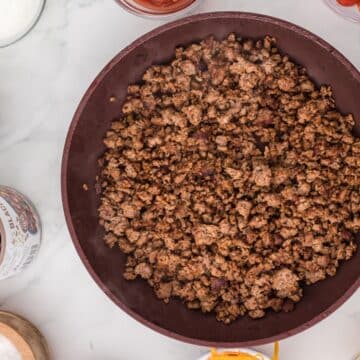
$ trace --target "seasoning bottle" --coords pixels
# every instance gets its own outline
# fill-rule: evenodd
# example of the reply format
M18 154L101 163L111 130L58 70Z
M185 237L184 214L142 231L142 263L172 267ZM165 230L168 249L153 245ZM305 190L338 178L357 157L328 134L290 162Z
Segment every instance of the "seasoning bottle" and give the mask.
M41 227L39 217L34 207L26 197L14 189L4 186L0 186L0 280L16 275L24 269L33 261L39 250L41 239Z
M0 311L0 359L21 360L50 360L50 355L49 350L45 339L38 329L27 320L17 315L11 313Z

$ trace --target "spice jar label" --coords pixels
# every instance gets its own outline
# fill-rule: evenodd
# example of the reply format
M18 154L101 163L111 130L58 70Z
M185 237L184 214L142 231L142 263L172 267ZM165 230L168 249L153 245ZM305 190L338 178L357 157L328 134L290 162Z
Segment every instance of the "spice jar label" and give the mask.
M15 190L7 187L0 186L0 233L1 237L0 264L0 280L15 275L21 271L32 262L40 247L41 235L41 229L39 217L31 203L21 194Z

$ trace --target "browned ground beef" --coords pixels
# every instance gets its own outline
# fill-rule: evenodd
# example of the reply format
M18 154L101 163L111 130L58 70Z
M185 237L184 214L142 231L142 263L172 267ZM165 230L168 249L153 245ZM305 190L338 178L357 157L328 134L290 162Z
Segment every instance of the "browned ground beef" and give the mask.
M307 75L305 69L291 62L287 56L280 55L273 38L267 37L256 42L238 40L232 33L226 40L219 42L212 38L176 50L176 57L170 64L150 67L143 76L143 84L129 86L127 98L123 106L121 119L113 123L104 140L107 149L100 163L101 204L99 210L100 222L106 231L105 242L110 246L116 246L128 256L124 275L129 281L141 276L153 288L157 297L167 302L172 297L178 297L190 308L215 313L218 320L228 323L247 313L254 318L263 317L268 309L290 311L301 298L303 284L312 284L335 274L341 261L351 258L356 250L354 234L360 230L360 140L351 134L354 123L352 115L342 115L337 111L329 86L317 88Z

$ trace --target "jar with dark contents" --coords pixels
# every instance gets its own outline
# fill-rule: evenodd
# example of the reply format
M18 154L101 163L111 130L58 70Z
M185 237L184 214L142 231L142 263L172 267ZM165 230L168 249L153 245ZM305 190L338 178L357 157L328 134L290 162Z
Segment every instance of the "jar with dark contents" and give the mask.
M203 0L116 0L118 4L128 11L132 13L137 15L142 16L153 18L174 18L179 17L194 10Z
M27 267L33 261L39 250L41 239L41 226L38 214L31 202L23 195L14 189L4 186L0 186L0 280L17 274Z

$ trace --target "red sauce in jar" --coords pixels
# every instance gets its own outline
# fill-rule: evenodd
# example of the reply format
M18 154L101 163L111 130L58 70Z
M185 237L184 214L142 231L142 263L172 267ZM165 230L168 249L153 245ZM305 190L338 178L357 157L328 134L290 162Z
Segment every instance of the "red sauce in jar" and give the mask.
M153 10L168 12L174 12L184 8L188 6L194 2L196 0L134 0L134 1L142 6L147 8Z

